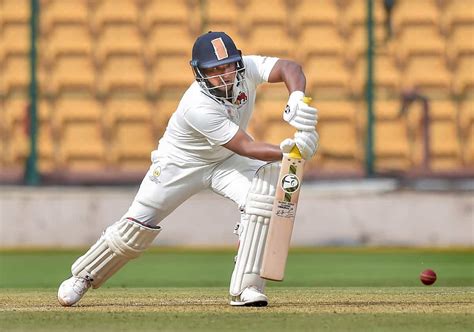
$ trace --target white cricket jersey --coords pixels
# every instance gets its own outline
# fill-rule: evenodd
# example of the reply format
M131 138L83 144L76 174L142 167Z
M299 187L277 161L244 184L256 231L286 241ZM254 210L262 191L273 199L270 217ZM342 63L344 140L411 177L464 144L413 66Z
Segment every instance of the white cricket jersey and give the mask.
M239 128L245 131L254 108L257 85L267 81L270 73L279 58L256 56L242 56L245 67L245 81L234 89L234 94L233 102L221 102L210 97L204 93L197 82L193 83L184 94L176 110L171 117L165 132L158 146L158 154L171 153L183 160L191 162L217 162L225 159L235 153L221 146L233 138Z

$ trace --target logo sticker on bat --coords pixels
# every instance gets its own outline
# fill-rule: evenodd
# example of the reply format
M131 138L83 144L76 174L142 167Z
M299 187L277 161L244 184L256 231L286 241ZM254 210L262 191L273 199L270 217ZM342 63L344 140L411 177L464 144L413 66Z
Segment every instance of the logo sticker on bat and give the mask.
M292 193L296 192L299 188L300 184L300 180L298 178L295 174L287 174L282 178L281 185L282 189L287 193Z

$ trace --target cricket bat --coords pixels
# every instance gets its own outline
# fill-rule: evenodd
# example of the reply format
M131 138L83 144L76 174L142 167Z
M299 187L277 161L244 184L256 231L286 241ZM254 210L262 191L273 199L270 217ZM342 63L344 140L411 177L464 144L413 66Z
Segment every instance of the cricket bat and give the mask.
M265 245L262 261L260 276L265 279L279 281L283 281L293 228L298 202L299 194L302 181L303 171L305 161L301 156L300 152L295 145L289 154L283 156L279 178L277 184L274 203ZM306 97L304 102L308 103L311 99Z

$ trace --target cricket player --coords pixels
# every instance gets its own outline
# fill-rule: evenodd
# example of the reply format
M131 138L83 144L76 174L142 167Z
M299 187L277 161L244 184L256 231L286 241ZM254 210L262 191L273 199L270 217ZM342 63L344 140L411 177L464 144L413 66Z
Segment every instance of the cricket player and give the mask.
M259 275L262 254L278 176L282 153L288 153L296 144L304 159L310 159L318 148L318 136L315 129L317 121L317 110L303 102L306 80L301 66L292 61L262 56L243 56L229 36L223 32L209 32L198 37L193 46L191 64L195 79L183 96L176 110L172 116L156 150L151 153L151 165L129 209L121 219L108 227L93 246L73 263L71 270L72 276L61 284L58 291L58 300L62 306L71 306L78 302L89 288L98 288L131 259L136 258L149 247L161 230L159 223L189 197L205 189L209 189L235 202L241 212L241 218L234 231L239 237L239 247L230 284L231 306L266 306L269 300L264 293L265 281ZM285 82L289 92L289 99L282 117L297 129L295 137L285 139L279 146L256 141L245 132L254 107L257 86L264 82Z

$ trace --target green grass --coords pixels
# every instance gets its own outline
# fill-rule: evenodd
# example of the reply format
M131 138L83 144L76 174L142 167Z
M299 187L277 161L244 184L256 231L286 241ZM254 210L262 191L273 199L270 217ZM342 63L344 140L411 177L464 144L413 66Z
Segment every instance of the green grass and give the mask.
M88 292L78 307L64 308L57 304L56 287L68 275L71 263L82 251L0 251L0 331L240 331L244 330L273 331L470 331L474 323L474 250L349 249L301 249L290 252L285 281L281 283L268 282L267 292L270 298L270 305L265 308L235 308L228 305L227 289L233 264L234 250L199 250L153 249L129 264L100 289ZM426 268L433 268L438 274L438 280L432 287L422 286L417 275Z

